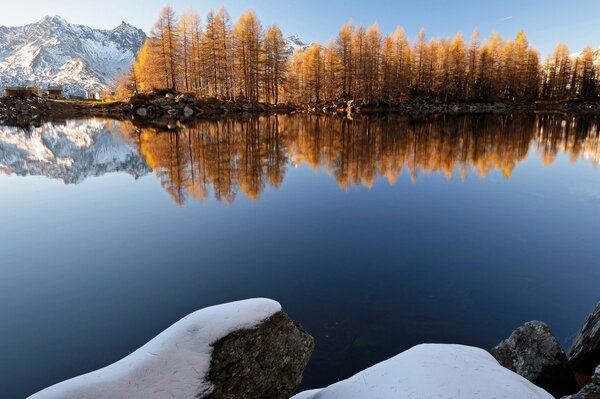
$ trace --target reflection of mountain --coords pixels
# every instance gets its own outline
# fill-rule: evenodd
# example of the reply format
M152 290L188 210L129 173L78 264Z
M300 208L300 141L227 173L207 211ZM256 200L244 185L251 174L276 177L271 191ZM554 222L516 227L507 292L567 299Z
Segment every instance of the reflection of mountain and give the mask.
M600 161L600 119L591 117L574 118L555 115L517 115L441 116L418 120L403 116L390 116L379 119L360 119L352 121L340 118L305 115L294 115L233 120L208 121L176 132L160 132L150 129L135 129L129 124L121 126L129 130L139 144L141 153L176 203L183 204L188 197L204 200L212 193L217 199L232 202L240 190L249 198L256 200L267 185L280 186L289 164L305 164L327 170L344 190L360 184L370 188L381 175L393 185L404 170L414 182L419 174L441 173L450 178L456 175L463 179L473 172L482 177L498 170L508 179L518 163L526 158L533 143L544 164L551 163L559 151L568 152L573 159L586 158L596 163Z
M86 121L70 121L63 124L45 124L38 128L27 131L14 127L0 127L0 173L23 175L39 175L61 180L67 183L79 183L87 178L113 172L125 172L137 178L149 172L148 167L138 154L136 146L117 133L119 128L117 122L94 120Z

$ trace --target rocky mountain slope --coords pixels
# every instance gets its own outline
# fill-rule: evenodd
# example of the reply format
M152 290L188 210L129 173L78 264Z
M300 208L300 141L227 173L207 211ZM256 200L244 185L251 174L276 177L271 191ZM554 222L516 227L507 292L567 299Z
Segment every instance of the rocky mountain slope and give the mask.
M20 27L0 27L0 89L9 86L29 85L44 88L48 86L63 86L66 95L83 96L87 92L100 92L113 87L119 76L127 71L146 37L144 32L124 22L113 30L100 30L81 25L75 25L58 16L44 18L36 23Z
M303 50L307 48L311 45L310 43L306 43L297 35L292 35L285 38L286 43L288 47L288 56L291 56L292 53L298 49Z

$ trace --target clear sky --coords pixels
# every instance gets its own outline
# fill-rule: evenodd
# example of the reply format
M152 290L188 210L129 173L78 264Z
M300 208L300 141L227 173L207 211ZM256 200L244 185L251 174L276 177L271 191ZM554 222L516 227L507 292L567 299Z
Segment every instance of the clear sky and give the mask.
M123 20L148 31L163 6L168 2L179 12L193 7L203 15L211 8L217 9L224 4L234 20L244 11L250 8L254 9L265 26L277 22L286 35L297 34L307 41L326 41L337 34L340 26L349 19L368 25L375 21L379 22L384 32L391 32L397 24L401 24L412 39L416 36L420 27L425 27L429 37L435 36L448 37L461 30L467 39L474 27L478 27L483 39L495 30L507 37L513 37L521 29L525 29L532 44L540 50L543 57L552 51L558 41L568 44L571 50L578 51L586 45L600 46L600 0L506 0L502 1L480 0L409 0L305 0L301 1L245 0L99 0L8 0L1 5L0 25L15 26L37 21L46 15L59 15L73 22L103 28L113 28Z

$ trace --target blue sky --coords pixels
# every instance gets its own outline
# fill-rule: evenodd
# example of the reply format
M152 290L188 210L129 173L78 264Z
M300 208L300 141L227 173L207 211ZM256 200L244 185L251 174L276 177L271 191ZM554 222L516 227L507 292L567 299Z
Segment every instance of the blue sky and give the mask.
M460 31L468 38L474 26L479 28L484 39L495 30L507 37L513 37L521 29L525 29L532 44L538 48L544 56L551 52L558 41L565 42L574 52L587 45L600 46L600 0L573 0L567 1L545 0L512 0L498 1L476 0L453 1L431 0L362 0L306 0L302 1L242 0L170 0L103 0L99 1L79 0L12 0L7 4L3 4L0 16L0 25L13 26L36 21L46 15L58 14L73 22L104 28L113 28L123 20L148 31L162 7L168 2L179 12L193 7L204 15L211 8L218 9L222 4L228 9L234 20L243 12L250 8L254 9L265 26L277 21L286 35L297 34L307 41L326 41L337 33L340 26L349 19L368 25L377 20L385 32L391 32L398 23L403 26L412 39L416 36L420 27L425 27L429 36L449 37Z

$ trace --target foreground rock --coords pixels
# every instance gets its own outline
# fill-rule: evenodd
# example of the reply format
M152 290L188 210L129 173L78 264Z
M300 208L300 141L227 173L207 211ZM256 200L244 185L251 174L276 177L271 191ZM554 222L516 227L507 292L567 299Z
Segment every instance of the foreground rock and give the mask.
M313 340L301 327L286 316L277 302L265 299L253 299L204 309L185 317L129 356L105 368L58 384L34 394L30 399L106 399L122 398L133 399L252 398L288 398L297 387L313 349Z
M288 399L300 384L303 372L313 351L314 346L312 338L295 322L280 312L272 317L255 330L234 332L215 344L210 370L209 379L214 386L214 390L207 398L274 398Z
M350 378L320 390L309 391L296 395L292 399L388 399L431 398L444 399L457 398L552 399L551 395L515 373L499 365L489 353L481 349L457 345L421 345L361 372Z
M598 365L600 365L600 303L599 303L587 318L570 352L570 360L573 370L586 376L591 376Z
M578 388L566 355L561 346L552 333L547 325L539 321L531 321L514 331L511 336L490 351L500 364L508 369L513 371L557 397L576 392Z
M596 370L595 374L592 378L591 383L586 386L578 393L574 395L566 397L565 399L600 399L600 365Z

